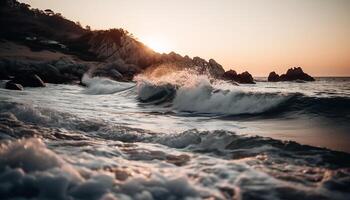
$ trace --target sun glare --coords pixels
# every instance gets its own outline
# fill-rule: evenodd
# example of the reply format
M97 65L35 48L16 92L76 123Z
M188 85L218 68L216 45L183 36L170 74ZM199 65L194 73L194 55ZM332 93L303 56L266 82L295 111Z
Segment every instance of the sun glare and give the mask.
M169 47L170 46L168 42L165 39L161 38L149 37L147 38L142 38L141 41L142 42L147 46L154 50L155 51L159 53L169 53L171 51Z

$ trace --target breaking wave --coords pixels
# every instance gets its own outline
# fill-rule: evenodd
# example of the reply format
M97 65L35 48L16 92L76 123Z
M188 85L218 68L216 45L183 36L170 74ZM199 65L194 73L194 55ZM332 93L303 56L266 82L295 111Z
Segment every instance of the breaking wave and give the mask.
M277 115L292 112L298 114L317 114L334 117L338 115L343 118L350 118L350 99L347 97L313 97L298 93L267 92L253 91L246 91L237 86L227 82L214 80L204 75L197 75L186 72L187 73L174 73L162 78L158 78L154 81L148 77L138 77L138 98L141 102L145 102L158 104L165 103L170 104L173 110L181 112L188 112L198 114L225 115L225 116L246 115Z
M248 93L241 91L217 90L210 86L203 84L201 84L194 88L181 88L178 90L173 102L173 108L180 111L202 113L231 115L252 114L257 114L265 112L277 107L282 103L286 101L290 98L289 96L272 94L264 93Z

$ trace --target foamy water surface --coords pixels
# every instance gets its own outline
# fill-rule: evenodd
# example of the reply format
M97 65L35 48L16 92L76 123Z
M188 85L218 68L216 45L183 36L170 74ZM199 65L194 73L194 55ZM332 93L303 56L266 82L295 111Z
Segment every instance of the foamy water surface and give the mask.
M311 83L277 83L259 82L255 85L237 86L227 82L213 80L207 77L183 73L153 80L146 77L137 77L134 83L121 83L102 78L90 78L85 76L83 80L87 87L75 85L49 85L45 88L27 88L23 91L0 90L0 195L2 199L158 199L348 199L350 183L350 155L339 151L350 152L349 145L350 94L349 79L337 79L323 78Z

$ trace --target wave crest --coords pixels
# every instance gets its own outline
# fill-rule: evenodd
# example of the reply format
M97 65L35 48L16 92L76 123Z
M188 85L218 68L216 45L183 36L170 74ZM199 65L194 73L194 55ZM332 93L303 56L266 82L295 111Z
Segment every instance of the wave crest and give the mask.
M180 71L172 71L155 75L149 74L136 76L138 92L138 99L143 102L158 104L163 104L175 111L184 113L188 112L196 114L233 116L240 115L278 115L288 112L292 112L296 114L306 114L311 115L315 114L325 116L333 119L338 116L341 118L349 118L350 99L347 97L315 97L309 96L299 93L293 93L273 91L268 92L254 88L247 88L243 86L236 85L229 82L214 79L204 74L199 74L190 70L184 70ZM254 86L259 88L259 85Z
M277 106L291 97L287 95L266 93L259 93L245 92L241 90L237 86L227 82L213 79L206 75L201 75L193 73L189 70L182 70L184 71L171 72L156 78L148 75L146 76L139 76L134 80L138 81L138 99L144 102L158 102L171 101L172 107L174 110L182 112L191 112L205 114L218 114L229 115L252 114L263 113Z

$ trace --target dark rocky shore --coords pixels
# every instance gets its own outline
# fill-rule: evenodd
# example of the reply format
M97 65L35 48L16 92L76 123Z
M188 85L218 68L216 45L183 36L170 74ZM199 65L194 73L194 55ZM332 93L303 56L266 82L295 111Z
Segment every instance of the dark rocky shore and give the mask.
M163 65L171 65L178 70L187 69L193 69L197 72L208 74L214 78L230 81L242 84L255 84L252 74L246 71L239 74L233 70L225 71L223 67L213 59L207 61L199 57L182 56L174 52L161 54L154 51L135 39L128 31L121 29L99 30L91 30L88 26L84 28L78 23L73 22L65 18L60 14L48 9L44 11L37 9L31 9L29 4L20 3L15 0L0 0L0 24L1 28L0 33L0 80L10 80L5 84L7 89L21 90L25 87L45 87L45 83L64 84L76 84L80 82L83 75L88 72L92 76L103 76L119 81L132 81L134 76L147 70L156 68ZM274 73L270 74L269 81L314 80L309 76L304 74L300 68L289 69L287 74L279 76Z

